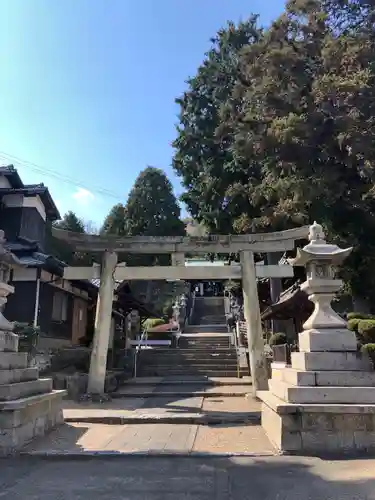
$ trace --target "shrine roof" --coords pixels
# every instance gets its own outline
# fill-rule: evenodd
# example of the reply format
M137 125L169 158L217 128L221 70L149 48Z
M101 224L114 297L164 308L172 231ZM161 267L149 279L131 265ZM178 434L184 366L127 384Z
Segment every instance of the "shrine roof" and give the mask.
M298 281L283 292L282 292L278 301L270 305L262 312L261 317L262 320L275 319L288 319L308 311L312 311L314 306L308 299L307 295L300 287L300 282Z

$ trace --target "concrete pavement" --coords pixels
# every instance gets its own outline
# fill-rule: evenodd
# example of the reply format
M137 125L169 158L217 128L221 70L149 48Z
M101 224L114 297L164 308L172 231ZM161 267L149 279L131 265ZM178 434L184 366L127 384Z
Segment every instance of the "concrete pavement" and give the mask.
M0 463L0 499L13 500L199 500L375 500L375 460L339 461L326 461L310 458L276 457L250 458L181 458L132 456L124 458L100 458L79 460L26 458L2 459Z

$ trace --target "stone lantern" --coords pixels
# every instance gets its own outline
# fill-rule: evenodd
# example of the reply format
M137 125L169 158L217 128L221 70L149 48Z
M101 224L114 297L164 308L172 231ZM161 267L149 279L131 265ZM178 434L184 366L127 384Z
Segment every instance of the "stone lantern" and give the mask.
M18 258L5 248L6 241L4 235L4 231L0 229L0 350L17 350L18 346L18 336L12 333L14 327L14 323L9 321L4 317L3 313L7 300L8 295L14 293L14 287L8 284L10 277L11 269L22 265Z
M346 321L333 310L331 304L335 294L339 291L343 284L342 280L336 279L336 270L351 253L352 248L342 249L335 245L326 242L322 226L315 222L310 228L309 235L310 243L303 248L297 250L297 256L293 259L287 259L292 266L306 266L307 279L300 287L308 296L315 306L314 311L303 325L304 331L299 335L300 347L308 347L313 342L322 342L325 350L328 346L353 349L357 344L354 334L346 329ZM328 334L337 334L331 337L321 337ZM342 342L344 336L346 341Z
M178 300L177 299L172 307L173 311L173 318L176 323L179 323L180 319L180 304Z
M342 287L342 282L335 277L335 270L351 252L352 248L342 249L337 246L327 243L321 226L315 222L309 229L309 244L297 251L297 257L288 261L295 266L306 266L307 279L301 286L315 306L313 313L303 325L303 330L299 335L299 352L291 353L291 366L272 365L272 377L269 381L269 391L258 391L257 395L262 401L262 426L275 447L281 451L306 453L369 450L375 450L375 372L368 357L357 351L357 343L355 333L347 329L345 320L333 311L331 304L334 294Z

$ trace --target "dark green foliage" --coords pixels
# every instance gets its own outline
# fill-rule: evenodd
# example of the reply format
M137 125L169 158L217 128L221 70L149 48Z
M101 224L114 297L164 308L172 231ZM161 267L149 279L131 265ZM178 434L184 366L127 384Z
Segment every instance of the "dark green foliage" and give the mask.
M153 167L149 167L140 173L129 195L125 209L125 229L126 235L133 236L181 236L185 235L185 226L180 217L180 208L174 195L172 185L163 171Z
M252 163L236 160L233 156L233 131L229 123L222 128L221 108L231 97L232 91L240 75L240 54L243 47L259 39L260 33L256 26L256 16L247 21L236 26L231 22L212 39L212 46L203 63L198 69L196 76L188 80L188 89L177 101L180 107L178 135L174 142L175 154L173 160L173 166L177 174L181 176L186 191L182 197L194 219L204 224L211 233L233 233L233 218L240 217L244 209L243 203L238 206L239 197L236 191L243 192L252 181L253 174ZM245 205L246 211L251 211L252 207L249 202Z
M363 344L371 343L375 342L375 320L361 320L358 325L358 334Z
M63 219L55 223L54 226L59 229L81 233L85 233L85 228L84 223L73 211L68 211L63 217Z
M370 343L366 344L361 347L361 352L367 354L370 358L372 362L374 367L375 367L375 343Z
M269 343L270 346L281 345L287 344L287 338L286 334L279 332L281 333L275 333L270 336Z
M356 334L358 333L358 329L359 323L363 320L359 318L351 318L353 319L349 319L347 325L349 330L350 330L356 333Z
M121 204L116 204L111 210L105 219L103 225L101 229L101 234L108 234L120 236L125 236L125 207Z
M347 314L347 320L349 321L353 319L359 319L357 320L364 319L371 319L371 317L369 314L357 312L351 312Z
M152 167L148 167L139 174L131 191L125 206L120 204L114 206L106 218L101 230L101 234L113 234L119 236L185 236L185 225L180 218L180 208L174 195L172 186L166 175L162 170ZM131 255L121 256L129 265L151 265L157 262L161 264L169 264L169 256L159 256L143 254L139 255Z
M79 265L83 266L92 264L92 256L81 252L75 252L73 248L66 242L53 237L51 230L51 226L47 224L46 233L46 251L51 255L69 265ZM53 226L59 229L85 234L85 222L77 216L74 212L68 211L61 220L54 223Z
M341 273L352 293L369 300L375 300L375 172L373 166L375 162L375 46L373 2L354 0L293 0L288 3L285 11L264 33L257 29L255 17L237 27L232 24L218 33L196 76L188 81L188 89L179 101L181 109L173 165L185 188L184 200L194 218L205 223L213 232L244 233L255 231L282 230L317 220L325 226L328 238L343 246L354 246L354 250Z

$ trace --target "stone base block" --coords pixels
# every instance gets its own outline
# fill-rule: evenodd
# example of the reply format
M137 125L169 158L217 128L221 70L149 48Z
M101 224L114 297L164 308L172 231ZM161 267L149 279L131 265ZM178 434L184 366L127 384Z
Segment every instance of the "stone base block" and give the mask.
M36 380L38 377L38 370L35 366L30 368L24 368L8 370L0 370L0 385Z
M358 452L375 451L375 405L331 405L327 404L313 405L299 405L286 403L275 397L268 391L261 391L256 394L263 401L262 408L262 425L269 439L279 451L300 454L321 454L341 452L354 453Z
M50 430L58 425L63 423L63 417L61 403L66 391L54 391L49 393L18 400L0 403L0 456L5 456L14 453L18 451L35 437L44 435Z
M301 387L292 386L280 380L275 380L271 379L269 382L269 389L272 394L285 401L291 403L298 403L335 404L375 404L375 387L319 387L317 386L313 387L309 386Z
M299 348L300 352L334 352L353 351L357 351L357 341L354 332L344 329L319 329L321 330L312 329L310 330L306 330L299 334Z
M0 370L7 370L12 369L27 368L27 353L23 352L2 352L0 356Z
M297 386L316 386L359 387L375 387L375 371L370 372L358 371L334 371L330 372L326 371L303 371L288 367L284 368L272 365L272 379L282 381L290 385Z
M7 352L17 352L18 350L18 345L19 339L18 335L15 334L11 332L8 332L0 331L0 352L6 351Z
M293 352L291 355L292 367L297 370L308 371L373 371L373 368L370 359L364 354L357 352Z
M13 383L4 385L0 385L0 401L9 401L27 397L52 391L52 379L46 378L44 379L39 379L25 382Z

